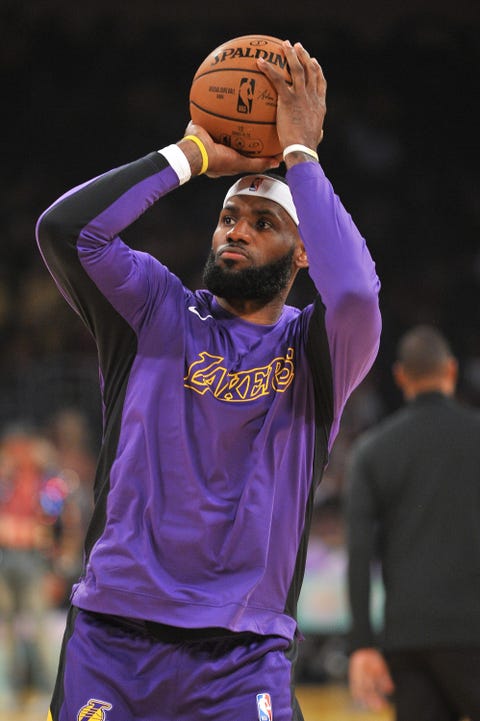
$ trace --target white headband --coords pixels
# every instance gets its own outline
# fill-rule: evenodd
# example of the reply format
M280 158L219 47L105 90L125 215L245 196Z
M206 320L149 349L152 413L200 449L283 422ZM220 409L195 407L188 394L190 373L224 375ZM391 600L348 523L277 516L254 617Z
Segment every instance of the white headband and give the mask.
M261 197L275 202L281 206L287 212L297 225L299 224L298 217L290 190L287 184L281 181L266 175L249 175L241 178L231 186L226 195L224 201L223 206L224 208L230 197L237 195L247 195Z

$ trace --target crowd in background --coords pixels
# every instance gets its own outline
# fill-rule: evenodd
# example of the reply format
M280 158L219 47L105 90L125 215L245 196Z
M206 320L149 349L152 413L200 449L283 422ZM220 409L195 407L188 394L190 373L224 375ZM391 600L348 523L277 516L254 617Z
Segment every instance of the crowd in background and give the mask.
M300 16L257 26L251 21L233 27L213 17L186 33L185 25L139 13L134 24L129 13L92 11L59 12L55 2L38 4L5 2L0 6L3 135L0 220L0 342L0 508L8 506L16 472L36 475L37 506L29 511L42 531L41 552L46 561L45 590L50 604L65 606L69 587L81 564L81 543L88 515L95 457L101 435L101 411L94 343L56 289L41 260L34 241L34 224L41 211L65 190L93 176L180 138L188 120L188 89L196 68L208 52L226 39L253 31L301 41L321 62L329 85L325 139L320 149L321 164L368 242L382 282L381 302L384 328L380 353L373 370L349 402L332 458L318 494L317 536L333 554L342 548L342 505L345 460L353 438L399 405L400 398L391 381L390 369L397 339L413 323L428 322L437 326L447 335L460 362L459 396L468 403L480 404L480 203L478 117L479 66L478 25L433 14L412 15L396 22L379 37L363 38L343 24L321 22L303 25ZM154 208L129 231L127 240L158 257L192 289L201 286L201 271L226 183L201 178L168 197L160 209ZM312 297L312 287L306 274L297 283L290 301L304 306ZM314 676L318 653L301 670ZM28 448L36 459L27 472L24 466ZM218 195L212 192L202 193L205 183L217 183ZM342 663L330 672L342 674Z

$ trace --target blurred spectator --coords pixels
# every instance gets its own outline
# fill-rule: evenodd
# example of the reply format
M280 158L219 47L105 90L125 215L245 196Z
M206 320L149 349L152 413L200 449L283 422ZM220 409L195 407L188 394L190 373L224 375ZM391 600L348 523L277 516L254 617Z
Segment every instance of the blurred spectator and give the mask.
M61 519L68 493L68 483L58 475L58 460L54 446L40 435L25 426L7 429L0 441L0 620L3 643L0 648L0 707L4 709L22 703L27 689L41 695L51 692L52 680L49 650L51 643L47 630L47 614L54 601L50 595L56 555L61 542Z
M62 531L60 544L56 556L55 570L63 582L63 597L56 599L59 605L67 605L72 583L77 580L82 570L83 558L83 544L88 523L93 512L93 482L96 464L96 457L92 449L88 422L84 414L73 408L68 408L60 411L53 416L46 428L46 433L55 447L61 477L67 482L69 493L65 500L61 518Z

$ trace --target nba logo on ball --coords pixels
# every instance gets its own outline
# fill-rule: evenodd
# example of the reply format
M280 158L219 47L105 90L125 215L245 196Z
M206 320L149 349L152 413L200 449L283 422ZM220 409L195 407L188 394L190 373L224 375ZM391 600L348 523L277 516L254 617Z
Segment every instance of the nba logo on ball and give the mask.
M252 112L252 106L255 88L255 80L247 77L241 79L239 89L237 105L237 112L248 114Z
M256 697L258 716L259 721L273 721L273 716L272 709L271 698L269 693L259 693Z

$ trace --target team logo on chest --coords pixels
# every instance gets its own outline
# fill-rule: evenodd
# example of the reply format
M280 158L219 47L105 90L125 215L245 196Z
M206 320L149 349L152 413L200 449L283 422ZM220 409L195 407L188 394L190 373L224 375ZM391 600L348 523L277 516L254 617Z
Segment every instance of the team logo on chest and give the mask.
M257 705L258 717L259 721L273 721L273 715L271 698L269 693L264 692L256 695L256 701Z
M105 712L112 709L112 704L98 699L90 699L85 706L80 709L77 715L77 721L107 721L106 713Z
M286 355L272 359L267 365L251 369L232 372L226 366L225 360L222 356L212 355L206 351L199 353L198 359L191 364L184 379L185 387L195 391L201 395L210 392L219 400L227 402L242 402L254 400L271 392L284 392L290 385L294 377L294 348L288 348Z

